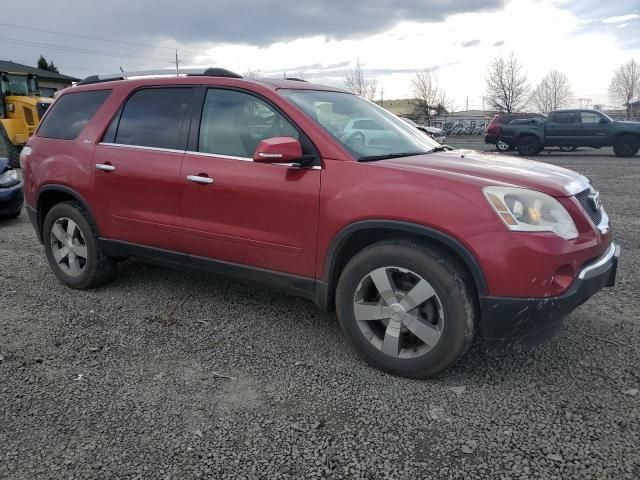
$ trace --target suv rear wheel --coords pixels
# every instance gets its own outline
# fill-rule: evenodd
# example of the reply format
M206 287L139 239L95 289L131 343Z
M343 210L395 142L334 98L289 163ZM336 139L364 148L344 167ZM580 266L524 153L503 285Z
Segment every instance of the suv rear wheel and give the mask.
M614 141L613 148L614 152L616 156L625 157L630 157L635 155L640 149L640 136L626 134L620 136Z
M115 272L115 261L107 256L99 247L96 236L86 213L77 202L64 202L56 205L47 213L43 227L43 241L48 262L53 272L60 281L70 287L78 289L87 289L96 287L110 280Z
M433 376L454 365L470 345L474 335L476 311L472 290L462 270L456 266L456 261L444 253L417 243L399 240L382 242L366 248L350 260L340 276L336 294L336 306L339 322L350 341L369 364L396 375L417 378Z
M495 145L496 149L500 152L506 152L512 149L512 147L501 138L499 138Z

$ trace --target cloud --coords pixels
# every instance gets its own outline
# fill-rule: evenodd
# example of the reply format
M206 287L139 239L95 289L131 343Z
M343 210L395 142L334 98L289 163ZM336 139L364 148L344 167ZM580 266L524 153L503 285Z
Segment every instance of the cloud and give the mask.
M472 47L479 45L481 41L479 39L475 39L473 40L461 42L461 45L463 48Z
M624 15L608 17L602 20L602 23L609 24L613 24L629 22L629 21L634 20L640 19L640 14L626 14L628 15Z
M633 49L640 48L640 35L630 35L628 29L619 28L619 24L640 21L640 0L613 1L591 0L581 0L580 2L574 1L562 2L562 7L576 16L580 21L580 26L574 31L575 35L593 34L593 33L609 35L616 39L619 47L623 49Z
M3 6L3 18L19 18L26 11L46 11L46 24L57 30L89 34L108 38L147 41L158 41L169 39L182 44L238 43L254 45L267 45L275 42L319 35L340 39L385 31L403 21L438 22L454 14L483 11L502 8L506 0L380 0L373 2L334 0L236 0L232 1L210 0L192 0L185 3L172 0L111 0L107 2L88 2L84 0L67 0L65 8L51 8L51 2L27 0L23 2L10 2Z

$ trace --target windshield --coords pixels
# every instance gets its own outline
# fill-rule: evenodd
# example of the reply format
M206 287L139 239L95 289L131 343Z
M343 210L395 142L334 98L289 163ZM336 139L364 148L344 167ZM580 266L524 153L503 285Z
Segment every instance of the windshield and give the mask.
M5 95L9 95L24 96L29 95L29 87L28 78L25 76L7 74L4 77L2 89Z
M305 90L279 90L283 95L301 109L352 153L359 160L372 160L422 154L438 149L440 145L428 136L377 105L353 94L336 92Z

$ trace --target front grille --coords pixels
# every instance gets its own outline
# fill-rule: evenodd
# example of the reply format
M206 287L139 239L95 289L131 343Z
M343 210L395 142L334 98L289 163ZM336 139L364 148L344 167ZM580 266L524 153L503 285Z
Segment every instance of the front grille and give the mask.
M581 205L583 209L594 223L597 227L599 225L602 219L602 210L596 207L595 203L590 197L593 190L589 189L575 195L576 199L578 200Z

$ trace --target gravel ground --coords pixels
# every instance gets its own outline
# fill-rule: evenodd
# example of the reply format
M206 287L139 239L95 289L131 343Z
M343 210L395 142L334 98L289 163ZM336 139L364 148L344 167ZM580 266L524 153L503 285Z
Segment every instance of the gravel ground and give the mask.
M116 281L96 291L80 292L65 288L53 277L25 214L17 220L0 223L0 479L359 478L640 479L640 218L640 158L618 159L605 149L543 154L540 159L578 170L592 177L613 220L622 252L617 288L601 292L569 317L553 341L524 354L488 358L476 345L453 370L431 381L418 381L392 377L366 366L349 348L333 315L322 313L305 300L204 275L195 275L129 262L121 263ZM457 138L448 143L485 149L480 138Z

